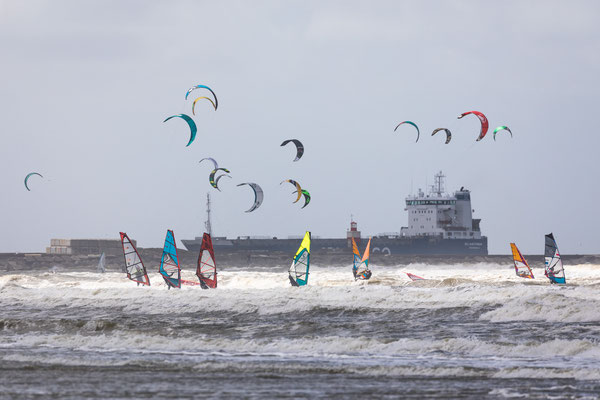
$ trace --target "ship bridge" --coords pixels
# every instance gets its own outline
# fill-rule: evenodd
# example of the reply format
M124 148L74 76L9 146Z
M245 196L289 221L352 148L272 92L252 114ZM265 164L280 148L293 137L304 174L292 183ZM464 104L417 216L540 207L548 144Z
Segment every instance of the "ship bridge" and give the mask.
M408 211L408 225L401 228L401 236L408 237L431 236L447 239L481 239L481 232L479 228L480 219L472 219L472 213L470 191L463 187L451 195L446 193L444 189L444 174L440 171L435 177L435 184L430 186L428 195L419 189L417 195L411 195L406 198L406 207L404 211Z

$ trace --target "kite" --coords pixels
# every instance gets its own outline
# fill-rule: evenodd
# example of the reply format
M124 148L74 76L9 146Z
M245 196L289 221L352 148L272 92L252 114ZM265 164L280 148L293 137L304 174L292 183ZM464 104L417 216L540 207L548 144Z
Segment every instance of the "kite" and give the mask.
M229 177L230 179L233 178L229 175L227 174L223 174L216 177L215 182L215 186L220 192L220 189L218 187L219 180L223 177Z
M292 141L295 145L297 150L296 157L293 161L298 161L302 156L304 152L304 147L302 143L299 140L295 139L288 139L290 140L286 140L279 146L284 146Z
M500 131L505 130L509 132L512 138L513 135L512 134L511 130L506 126L498 126L493 132L493 139L496 140L495 137L496 137L496 133Z
M310 202L311 200L311 196L309 192L305 190L303 190L300 192L304 195L305 199L305 203L302 208L302 209L306 207Z
M481 124L481 128L479 136L476 141L479 141L483 139L488 131L489 125L487 117L482 113L478 111L470 111L463 113L457 118L460 119L467 115L472 114L476 115L479 119Z
M215 110L215 112L217 108L215 103L208 97L199 97L195 99L193 103L192 108L193 115L195 115L195 105L198 100L202 99L206 99L211 102Z
M254 202L251 208L245 211L246 212L251 212L257 209L262 203L264 196L263 192L261 188L258 184L254 183L252 183L246 182L248 183L243 183L236 185L239 186L248 185L252 188L254 192L255 198Z
M189 89L188 90L186 94L185 99L187 100L188 97L190 93L196 89L202 88L206 89L210 91L214 97L214 105L215 111L218 107L218 100L216 95L213 90L208 87L209 86L201 85L196 85Z
M302 189L300 185L294 180L290 179L288 179L281 182L280 185L286 182L288 182L296 187L297 190L294 192L292 193L297 193L297 199L292 203L295 203L299 201L302 195L301 190L302 192Z
M27 174L24 180L24 184L27 190L30 191L30 188L28 186L28 181L31 176L35 175L39 176L43 178L43 177L40 173L34 172L30 172L32 173Z
M446 132L446 140L445 144L448 144L451 140L452 137L451 132L449 129L445 128L437 128L432 132L431 136L433 136L438 132L442 130Z
M209 176L209 181L212 187L216 188L218 190L217 182L215 182L215 175L217 172L217 171L221 170L227 173L231 173L230 172L228 169L224 168L216 168L212 170Z
M417 137L416 142L418 142L420 134L420 132L418 127L414 122L408 121L402 121L404 122L399 123L394 130L395 132L401 125L405 124L409 124L415 127L417 131Z
M206 158L204 158L199 161L199 163L200 163L205 160L208 160L212 162L214 166L214 169L216 169L218 168L218 164L216 160L214 158L208 157Z
M190 146L190 145L194 140L196 136L197 131L197 127L195 123L192 118L185 114L178 114L169 117L162 122L166 122L173 118L177 118L175 117L181 118L187 122L189 126L190 130L190 139L186 147Z

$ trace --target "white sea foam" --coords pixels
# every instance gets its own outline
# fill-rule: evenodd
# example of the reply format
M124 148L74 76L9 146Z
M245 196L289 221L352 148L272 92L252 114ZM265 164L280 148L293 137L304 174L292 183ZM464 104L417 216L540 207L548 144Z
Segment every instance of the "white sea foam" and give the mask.
M120 307L124 312L153 314L163 312L165 303L169 303L171 312L191 313L201 311L273 314L285 312L303 312L313 308L398 310L402 309L495 306L480 317L483 321L504 322L525 320L557 322L591 322L600 320L597 310L600 305L600 266L590 265L571 266L568 270L568 285L563 287L548 284L541 271L534 271L538 278L532 281L516 277L511 267L484 264L460 267L414 265L404 268L373 266L374 276L369 282L353 282L349 268L312 268L308 287L291 288L285 272L260 272L245 270L221 271L218 290L200 290L198 286L185 286L180 290L168 290L159 274L151 274L152 287L138 287L119 273L98 274L94 273L18 274L0 276L0 301L6 304L34 307L40 309L58 307ZM403 271L416 273L429 280L412 282ZM195 280L193 272L185 271L184 279Z

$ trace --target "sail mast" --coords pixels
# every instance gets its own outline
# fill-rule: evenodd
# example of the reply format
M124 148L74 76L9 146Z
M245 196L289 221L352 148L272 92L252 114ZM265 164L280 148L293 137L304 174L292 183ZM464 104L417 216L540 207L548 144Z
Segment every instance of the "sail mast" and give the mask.
M211 215L211 206L210 193L207 193L207 201L206 205L207 213L207 218L205 222L205 228L207 233L212 236L212 232Z

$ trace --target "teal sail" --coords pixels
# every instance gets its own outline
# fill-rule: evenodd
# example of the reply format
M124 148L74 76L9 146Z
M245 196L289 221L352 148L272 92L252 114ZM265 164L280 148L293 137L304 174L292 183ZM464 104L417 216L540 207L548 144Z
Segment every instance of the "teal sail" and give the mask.
M310 251L311 233L307 231L298 250L295 255L289 270L289 279L292 286L303 286L307 285L309 272L310 260Z
M178 261L177 250L174 235L172 230L168 230L166 235L159 272L167 284L169 289L172 287L181 288L181 272Z

